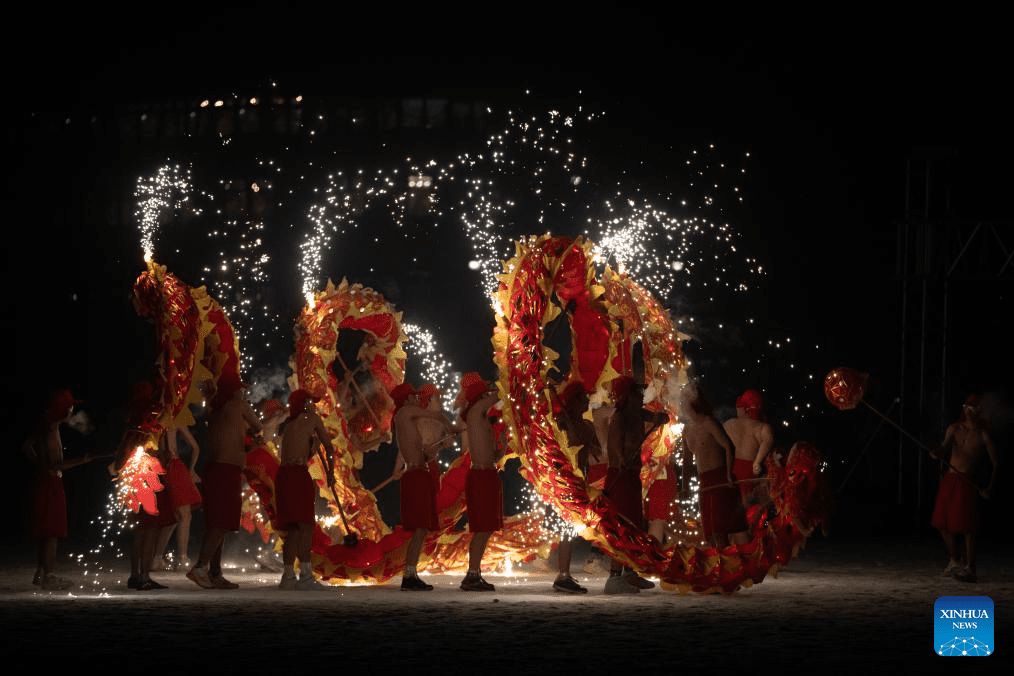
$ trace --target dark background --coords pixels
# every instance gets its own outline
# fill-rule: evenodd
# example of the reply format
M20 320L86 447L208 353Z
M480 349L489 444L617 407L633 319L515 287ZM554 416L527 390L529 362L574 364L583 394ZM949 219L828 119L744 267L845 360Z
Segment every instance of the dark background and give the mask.
M807 438L825 450L843 508L839 528L924 528L937 471L912 444L866 409L840 413L826 404L819 383L829 368L851 366L871 374L867 400L927 444L934 444L969 389L988 391L1001 450L1008 448L1011 358L1008 340L1011 269L984 264L950 283L949 318L940 330L940 273L956 255L954 223L1000 223L986 250L1004 257L1012 247L1008 198L1012 142L1004 95L1009 63L997 20L992 16L903 17L763 15L707 16L627 5L551 10L514 4L498 13L479 7L285 9L257 2L242 7L168 7L111 14L73 9L54 17L22 8L11 23L31 39L7 45L8 244L5 271L12 370L6 386L11 428L22 438L46 389L55 383L72 387L97 426L92 436L67 438L68 454L109 446L119 437L126 389L147 368L150 327L134 317L127 298L141 265L135 230L121 212L138 175L175 149L125 140L101 125L132 106L272 89L317 98L369 101L414 97L487 101L493 108L582 104L607 111L607 131L596 138L598 163L623 167L657 194L678 181L688 150L713 144L732 163L746 162L743 205L731 205L727 214L745 249L763 262L768 277L747 298L723 304L687 303L706 326L756 316L753 333L705 331L687 346L709 395L727 411L743 387L764 388L782 446ZM489 369L488 342L464 318L482 317L483 307L439 300L456 291L450 263L465 255L451 230L415 224L446 275L406 281L341 266L329 274L376 286L409 313L430 313L444 349L464 369ZM343 146L343 160L367 165L381 156L462 143L462 136L373 137ZM922 276L900 270L899 228L914 220L931 221L942 243ZM937 322L928 343L947 346L947 361L918 359L921 324L902 321L903 299L920 298L930 299L909 312L925 310ZM279 278L269 288L281 316L294 317L300 301ZM168 266L188 282L200 257L182 254ZM773 353L766 342L792 336L794 348ZM82 470L99 487L106 479L97 465ZM264 361L284 368L284 345ZM202 165L206 180L231 168ZM813 412L800 417L793 407L805 401ZM400 270L396 252L391 250L389 269ZM195 142L183 151L201 157ZM250 146L253 154L280 150Z

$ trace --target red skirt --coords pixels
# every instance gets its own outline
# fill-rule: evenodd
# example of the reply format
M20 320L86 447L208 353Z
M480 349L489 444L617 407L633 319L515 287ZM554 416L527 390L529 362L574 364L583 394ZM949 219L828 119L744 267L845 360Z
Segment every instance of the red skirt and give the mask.
M209 462L204 466L203 487L204 491L203 500L205 516L205 526L209 528L220 528L231 531L239 529L242 506L242 470L240 466L227 463Z
M755 477L753 470L753 462L745 459L735 458L733 468L733 475L737 481L739 490L741 497L746 497L752 493L758 482L752 481Z
M672 516L674 502L677 494L676 487L675 474L671 466L666 468L666 478L655 480L649 488L645 510L645 518L649 520L668 519Z
M166 485L171 498L172 510L180 507L201 505L202 497L191 476L189 468L178 458L174 458L169 464L166 475Z
M37 539L52 538L65 538L68 532L66 500L62 477L48 472L41 472L36 475L33 490L33 502L31 530L33 537Z
M499 530L503 527L503 508L502 483L497 469L481 469L471 468L467 474L466 483L466 504L468 519L468 527L470 532L491 532Z
M642 487L638 470L627 468L622 469L610 467L607 472L605 492L616 507L617 511L639 528L643 528Z
M702 528L705 538L710 538L714 533L725 534L747 531L747 527L739 493L735 486L727 485L727 470L725 465L700 475L700 497L702 520Z
M436 506L436 496L439 489L439 470L436 462L430 462L428 467L408 469L402 476L400 480L400 501L402 524L402 528L407 531L413 531L419 529L435 530L439 527Z
M941 479L931 523L934 528L949 533L977 533L979 528L979 501L978 490L964 474L948 471Z
M275 480L275 496L277 512L274 521L275 527L279 530L286 531L294 528L299 524L315 524L315 511L314 507L315 497L313 481L306 466L294 464L286 464L279 467Z
M605 462L600 464L592 464L588 466L587 480L587 484L603 490L608 472L608 466Z

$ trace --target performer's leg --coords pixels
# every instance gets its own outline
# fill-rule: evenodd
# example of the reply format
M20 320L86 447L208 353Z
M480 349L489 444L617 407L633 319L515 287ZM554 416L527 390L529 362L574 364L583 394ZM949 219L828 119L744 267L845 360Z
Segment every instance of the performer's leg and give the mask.
M468 573L481 574L481 560L491 534L490 532L480 532L473 534L469 547L469 560Z
M405 569L405 577L417 575L416 568L424 540L429 530L420 528L414 531L406 550Z
M656 539L660 544L664 543L666 519L653 519L649 521L648 533Z
M426 537L428 530L424 528L417 528L413 533L406 550L405 569L403 575L401 586L401 590L418 591L428 591L433 589L432 585L425 583L418 578L417 569L418 560L421 553L422 546Z
M570 537L564 536L561 540L558 547L558 572L560 577L565 577L570 575L570 571L573 547L573 542Z
M185 505L178 508L177 513L178 517L177 534L177 541L178 559L185 564L189 561L189 548L190 526L192 518L192 511L190 505Z

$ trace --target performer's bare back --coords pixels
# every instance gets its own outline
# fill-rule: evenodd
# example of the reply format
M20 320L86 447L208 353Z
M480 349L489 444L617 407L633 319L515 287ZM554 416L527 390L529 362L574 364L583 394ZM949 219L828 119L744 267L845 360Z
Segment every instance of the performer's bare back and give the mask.
M731 472L731 465L728 461L732 455L733 443L721 425L712 416L695 414L686 422L683 432L684 442L693 453L699 474L727 465L727 470Z
M735 449L735 458L753 462L757 457L762 448L765 452L773 445L773 435L770 423L743 416L737 416L726 421L723 426Z
M246 444L244 439L249 429L261 432L261 424L256 414L240 393L226 402L222 407L209 416L208 431L208 461L237 465L242 467L245 463Z

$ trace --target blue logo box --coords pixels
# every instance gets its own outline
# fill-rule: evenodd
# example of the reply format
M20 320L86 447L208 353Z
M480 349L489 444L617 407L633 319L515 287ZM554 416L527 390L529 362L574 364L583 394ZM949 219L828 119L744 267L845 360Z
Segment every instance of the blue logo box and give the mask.
M987 596L944 596L937 599L934 606L934 652L939 656L990 656L994 651L994 602Z

